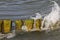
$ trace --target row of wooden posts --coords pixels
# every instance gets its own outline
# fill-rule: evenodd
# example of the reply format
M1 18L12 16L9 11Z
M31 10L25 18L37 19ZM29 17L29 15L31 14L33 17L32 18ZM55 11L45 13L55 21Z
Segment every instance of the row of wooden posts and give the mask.
M15 22L15 29L19 31L22 31L22 26L25 25L26 26L28 31L29 31L34 28L34 25L35 24L36 28L36 29L40 29L41 25L42 19L37 19L35 22L34 24L34 19L33 21L33 19L28 19L24 20L17 20L13 21ZM7 33L11 32L12 28L13 28L12 25L12 20L0 20L0 33Z

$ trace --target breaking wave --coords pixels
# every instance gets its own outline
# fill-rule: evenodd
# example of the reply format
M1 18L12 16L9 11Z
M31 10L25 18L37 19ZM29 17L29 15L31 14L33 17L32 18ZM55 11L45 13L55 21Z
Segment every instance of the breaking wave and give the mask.
M53 1L52 2L54 3L52 9L52 11L48 14L50 15L45 16L42 23L42 28L41 26L42 30L44 30L51 31L49 30L54 28L53 25L56 24L57 20L58 22L60 18L59 19L60 14L59 16L60 12L59 14L60 8L57 2Z

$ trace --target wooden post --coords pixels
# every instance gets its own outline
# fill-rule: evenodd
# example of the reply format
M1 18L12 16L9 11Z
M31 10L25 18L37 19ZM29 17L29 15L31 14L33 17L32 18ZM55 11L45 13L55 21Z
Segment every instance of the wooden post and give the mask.
M22 31L22 27L23 23L22 20L17 20L15 21L16 27L17 32L18 31Z
M11 27L12 23L11 20L3 20L3 26L2 30L3 28L2 32L5 33L10 33L11 31Z

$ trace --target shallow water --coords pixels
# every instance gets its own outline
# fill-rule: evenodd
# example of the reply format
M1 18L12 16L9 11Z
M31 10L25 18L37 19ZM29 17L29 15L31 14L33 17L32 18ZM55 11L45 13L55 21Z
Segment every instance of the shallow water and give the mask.
M5 40L60 40L60 29L54 31L52 31L48 33L43 32L45 31L41 32L35 32L37 31L33 32L27 32L22 34L18 34L16 37L9 39L2 39Z

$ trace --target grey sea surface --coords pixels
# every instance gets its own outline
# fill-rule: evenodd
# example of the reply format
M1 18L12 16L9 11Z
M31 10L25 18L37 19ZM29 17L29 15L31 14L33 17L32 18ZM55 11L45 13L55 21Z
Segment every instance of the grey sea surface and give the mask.
M13 19L14 21L15 19L26 19L26 18L29 18L30 16L35 16L35 13L39 12L43 17L50 13L49 12L51 12L51 7L53 6L53 3L51 2L51 0L0 0L0 19ZM57 0L57 2L60 2ZM56 1L56 0L55 0Z
M49 14L50 11L51 13L51 9L53 5L52 1L51 3L52 0L0 0L0 19L13 19L11 20L20 19L25 19L30 17L31 16L35 16L35 13L39 12L43 17ZM27 33L27 32L23 34L20 34L15 37L11 39L1 39L4 40L60 40L60 30L56 30L49 33L41 32L31 32ZM59 4L60 0L53 0L56 1L60 6L60 2Z

